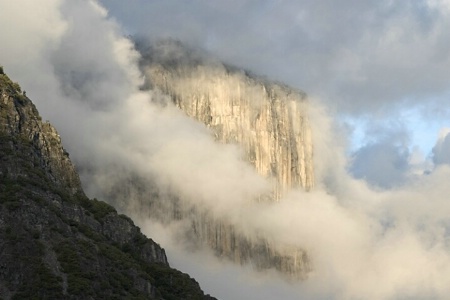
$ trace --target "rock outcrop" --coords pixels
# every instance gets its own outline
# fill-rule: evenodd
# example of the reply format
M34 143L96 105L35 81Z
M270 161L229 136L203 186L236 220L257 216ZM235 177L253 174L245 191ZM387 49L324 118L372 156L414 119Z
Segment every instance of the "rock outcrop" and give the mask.
M11 82L9 78L4 74L0 74L1 78L0 101L0 134L8 139L13 138L18 142L29 143L29 147L30 153L22 153L30 159L30 168L42 170L47 177L51 178L55 185L73 194L82 192L79 176L69 158L69 154L65 151L61 144L61 138L50 123L42 121L34 105L25 95L18 84ZM7 172L11 177L16 178L19 176L27 176L27 170L20 169L18 165L11 164L2 172ZM16 152L19 150L17 145L12 142L10 152Z
M263 195L258 199L248 199L258 201L278 201L288 189L296 187L308 190L314 186L314 179L312 159L313 151L307 113L307 104L305 94L280 84L249 75L244 71L229 67L186 48L179 43L171 41L140 48L143 56L141 67L146 77L146 88L167 95L169 99L189 116L203 122L214 134L217 141L224 143L235 143L242 146L246 154L244 158L252 163L260 174L274 181L273 191L271 195ZM259 269L275 269L285 274L298 278L305 278L311 269L311 263L305 250L287 245L279 245L260 232L251 233L225 219L215 216L199 207L185 209L182 205L184 195L168 195L158 196L158 187L138 180L130 180L131 184L121 190L134 191L133 194L141 194L143 212L146 206L150 207L149 217L165 222L172 220L188 220L191 225L186 231L187 240L197 245L208 245L217 255L241 264L250 264ZM116 189L111 196L124 199Z
M250 264L260 271L271 269L277 270L290 279L306 279L312 268L310 259L306 251L300 248L287 245L279 245L269 240L261 233L253 235L245 234L239 227L231 225L226 221L212 217L206 213L195 212L191 221L192 227L190 233L191 241L196 241L208 245L218 257L228 259L242 265Z
M178 43L155 45L145 52L143 67L149 86L170 96L173 102L188 115L207 125L214 133L218 141L225 143L238 143L245 149L247 155L246 159L252 163L260 174L266 177L275 179L273 199L279 200L288 189L298 187L308 190L314 186L312 137L307 114L306 94L289 87L253 76L249 76L246 72L217 63L209 62L200 57L194 57Z
M195 280L169 266L164 250L156 242L146 238L127 216L117 214L114 208L101 201L88 199L83 193L78 175L62 145L56 130L48 123L43 123L35 107L20 89L19 85L10 81L0 67L0 299L215 299L204 294Z

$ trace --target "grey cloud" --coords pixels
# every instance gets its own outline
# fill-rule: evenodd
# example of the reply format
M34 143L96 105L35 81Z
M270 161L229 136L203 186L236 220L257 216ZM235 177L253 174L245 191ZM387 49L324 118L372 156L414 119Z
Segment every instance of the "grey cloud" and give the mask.
M379 142L379 143L363 146L354 154L351 169L352 174L357 178L363 179L369 183L384 188L390 188L402 184L406 179L406 174L409 169L409 152L407 148L396 147L390 143L385 143Z
M375 186L386 188L396 187L403 184L407 181L411 167L409 162L411 153L408 148L408 136L402 127L396 130L380 128L370 128L367 133L368 142L352 154L351 164L349 169L355 178L362 179Z
M437 142L432 151L433 153L433 161L436 165L440 165L445 164L450 165L450 131L447 127L446 129L442 129L440 136Z

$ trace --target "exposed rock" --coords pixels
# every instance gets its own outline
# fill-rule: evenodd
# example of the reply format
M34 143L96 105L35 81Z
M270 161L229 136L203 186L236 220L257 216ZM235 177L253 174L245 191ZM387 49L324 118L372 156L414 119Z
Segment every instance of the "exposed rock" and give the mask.
M34 105L26 96L21 93L20 86L16 83L11 82L9 78L3 74L0 79L1 80L0 99L0 134L8 138L12 138L9 151L13 152L17 152L17 143L21 142L30 143L30 147L22 150L29 150L29 153L21 153L26 157L30 158L31 168L41 169L57 186L66 190L72 194L82 192L81 184L79 177L70 161L68 153L64 150L61 144L61 139L59 135L51 124L47 122L42 122L40 117ZM21 175L26 177L28 170L20 170L17 165L12 164L2 172L8 172L9 176L15 178Z
M245 150L247 158L261 174L274 180L273 195L261 195L260 200L278 201L289 188L300 187L307 190L313 187L314 183L311 134L308 122L306 95L282 85L249 75L245 72L228 67L216 61L212 61L176 42L169 42L141 48L143 56L141 66L146 75L146 88L166 94L181 109L188 115L202 122L212 130L218 142L240 144ZM110 200L119 205L129 195L135 195L140 199L142 207L136 208L140 213L162 222L169 222L175 220L186 220L191 226L185 227L185 239L196 247L206 245L213 249L217 256L229 259L241 264L250 263L258 269L274 269L298 278L305 278L311 269L311 263L305 250L287 245L280 245L271 241L263 233L249 232L223 218L215 216L199 207L184 207L185 196L159 190L157 186L133 173L128 180L118 183L108 194Z
M62 145L56 130L48 123L42 123L35 107L27 97L20 93L20 87L10 81L6 75L0 73L0 299L215 299L204 294L195 280L169 266L164 249L150 239L146 238L127 216L117 214L114 208L101 201L88 199L83 193L77 173Z
M290 188L299 187L309 190L314 184L312 138L307 113L306 95L302 92L295 90L284 85L253 77L242 71L231 68L218 63L210 63L195 56L177 44L154 46L146 51L143 66L149 85L154 89L158 89L171 97L173 102L188 115L202 122L214 131L217 141L225 143L238 143L246 149L247 158L261 175L276 179L273 198L277 200ZM177 48L178 57L159 53L168 48Z
M305 250L294 247L283 245L279 245L270 241L263 235L250 236L239 230L239 228L221 220L212 217L206 213L196 213L192 219L192 229L188 235L192 239L206 244L213 249L216 255L221 258L226 258L242 265L247 264L251 264L258 270L274 269L279 271L290 278L305 279L312 268L310 260Z

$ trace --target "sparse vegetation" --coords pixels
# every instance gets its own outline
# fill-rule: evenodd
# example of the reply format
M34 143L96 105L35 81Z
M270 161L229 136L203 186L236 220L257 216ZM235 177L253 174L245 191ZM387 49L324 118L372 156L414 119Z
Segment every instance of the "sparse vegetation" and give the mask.
M109 214L114 213L112 214L117 214L117 212L115 208L108 204L102 201L95 199L97 198L91 199L88 198L84 195L78 194L76 197L78 205L79 204L94 216L98 221L102 222L102 219Z
M0 66L0 92L9 94L7 103L0 100L0 218L4 224L0 229L0 248L2 252L0 258L2 287L9 290L13 299L136 299L204 299L202 291L194 280L162 263L154 266L142 254L152 241L145 238L135 226L129 231L132 221L124 215L118 215L113 207L102 201L88 198L81 192L74 195L71 188L63 184L57 173L45 167L56 157L44 157L45 153L38 144L32 141L30 132L36 128L26 123L21 124L19 131L8 130L17 127L7 123L15 120L15 113L28 114L25 119L32 120L40 119L34 106L21 92L20 86L9 79ZM109 229L119 236L127 236L127 242L105 233ZM52 146L61 147L58 139L48 141ZM127 231L121 233L121 227L128 222ZM67 293L63 294L63 281L67 286ZM156 249L160 246L151 245Z

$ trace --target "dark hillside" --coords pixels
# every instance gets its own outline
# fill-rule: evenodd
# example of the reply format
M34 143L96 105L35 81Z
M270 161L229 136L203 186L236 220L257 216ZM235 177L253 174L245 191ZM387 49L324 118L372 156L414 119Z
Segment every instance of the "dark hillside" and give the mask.
M0 67L0 299L215 299L205 295L196 281L180 271L170 268L164 250L156 242L146 238L128 217L118 214L114 208L101 201L88 199L81 188L80 181L67 152L63 149L59 135L51 125L42 121L35 107L18 85L10 80Z

